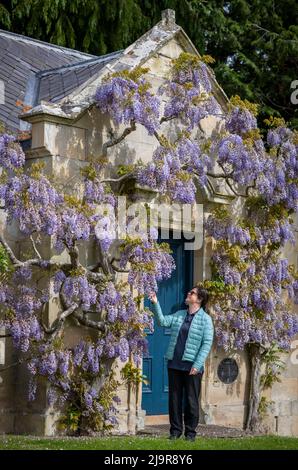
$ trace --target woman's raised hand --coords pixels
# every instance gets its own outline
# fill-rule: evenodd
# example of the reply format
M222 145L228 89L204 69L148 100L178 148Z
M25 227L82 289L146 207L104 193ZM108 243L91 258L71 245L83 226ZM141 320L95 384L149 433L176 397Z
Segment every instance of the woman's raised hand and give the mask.
M157 297L154 291L153 293L149 294L148 297L151 301L151 302L155 304L156 302L157 304L158 299L157 301Z

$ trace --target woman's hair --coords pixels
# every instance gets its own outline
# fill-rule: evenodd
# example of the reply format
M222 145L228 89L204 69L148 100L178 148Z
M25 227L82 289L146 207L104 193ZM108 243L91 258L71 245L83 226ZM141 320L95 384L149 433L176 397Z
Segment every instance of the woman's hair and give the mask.
M197 293L198 296L201 301L201 306L204 310L208 302L209 296L209 295L206 289L202 288L198 286L194 286L193 289L196 289Z

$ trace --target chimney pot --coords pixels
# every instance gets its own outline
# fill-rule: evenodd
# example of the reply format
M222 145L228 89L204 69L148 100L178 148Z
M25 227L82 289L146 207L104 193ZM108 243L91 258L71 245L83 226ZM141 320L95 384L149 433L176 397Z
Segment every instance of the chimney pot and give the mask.
M169 9L167 9L162 11L162 23L165 24L169 25L171 24L175 24L175 10Z

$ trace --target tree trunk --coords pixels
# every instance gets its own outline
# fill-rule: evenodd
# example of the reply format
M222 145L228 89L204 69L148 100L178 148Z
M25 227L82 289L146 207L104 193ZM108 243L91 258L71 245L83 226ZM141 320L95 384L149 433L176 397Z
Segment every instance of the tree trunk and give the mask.
M247 430L254 432L258 431L260 427L259 406L260 402L261 386L260 382L261 376L261 349L260 345L256 344L248 344L248 352L250 363L250 387L249 392L248 413L245 428Z
M102 364L103 368L103 372L101 376L99 376L93 380L92 387L96 389L99 393L105 384L106 380L109 380L110 372L115 361L114 357L110 359L106 359ZM92 436L96 435L96 432L102 432L102 430L94 431L90 425L89 419L91 418L81 415L80 418L78 430L78 436L90 435Z

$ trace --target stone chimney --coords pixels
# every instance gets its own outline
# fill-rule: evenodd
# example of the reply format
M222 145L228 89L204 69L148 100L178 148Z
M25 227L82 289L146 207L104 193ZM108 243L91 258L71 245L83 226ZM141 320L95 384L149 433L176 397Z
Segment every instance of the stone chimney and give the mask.
M166 26L170 26L175 25L175 10L169 9L167 9L162 11L162 24Z

